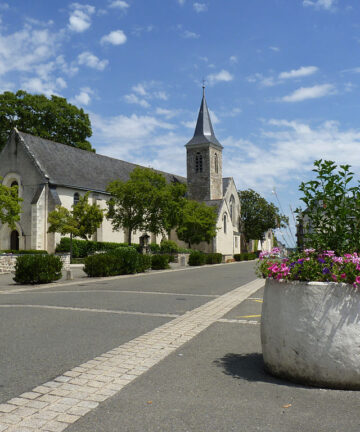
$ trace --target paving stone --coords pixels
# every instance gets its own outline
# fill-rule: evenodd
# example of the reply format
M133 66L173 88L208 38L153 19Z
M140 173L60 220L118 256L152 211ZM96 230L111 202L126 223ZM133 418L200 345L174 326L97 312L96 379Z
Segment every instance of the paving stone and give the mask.
M0 412L8 413L14 411L17 407L17 406L9 404L0 404Z
M68 423L64 423L53 420L45 425L42 429L42 430L50 432L61 432L66 429L69 425Z
M77 415L64 414L60 414L56 419L58 421L71 424L78 420L81 417Z

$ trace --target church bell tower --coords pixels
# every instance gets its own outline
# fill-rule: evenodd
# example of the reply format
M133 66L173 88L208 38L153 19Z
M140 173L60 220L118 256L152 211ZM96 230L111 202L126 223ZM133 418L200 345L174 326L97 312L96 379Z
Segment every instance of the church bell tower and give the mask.
M205 201L223 199L222 176L222 151L223 147L219 142L215 136L210 117L205 97L205 88L203 85L203 94L194 135L192 139L186 144L187 154L187 176L188 194L189 198L199 201Z

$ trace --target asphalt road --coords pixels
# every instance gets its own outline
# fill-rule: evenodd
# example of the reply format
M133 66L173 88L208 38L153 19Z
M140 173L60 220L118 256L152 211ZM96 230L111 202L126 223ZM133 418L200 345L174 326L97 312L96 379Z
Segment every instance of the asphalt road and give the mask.
M326 432L360 432L360 392L341 391L318 389L294 384L273 378L264 372L259 335L260 326L262 290L259 290L202 332L66 429L72 432L216 432ZM161 325L254 279L253 263L234 264L91 282L85 279L79 283L10 294L0 294L0 403L19 395L92 358L139 336Z

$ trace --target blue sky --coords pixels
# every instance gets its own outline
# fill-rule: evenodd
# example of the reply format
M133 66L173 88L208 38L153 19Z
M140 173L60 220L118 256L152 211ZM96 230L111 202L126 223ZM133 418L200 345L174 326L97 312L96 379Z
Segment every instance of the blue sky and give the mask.
M201 80L206 79L206 94L216 135L224 147L224 176L233 176L239 189L253 188L278 205L272 190L275 186L283 211L288 214L299 205L298 183L310 178L313 160L323 158L351 164L358 173L360 166L360 3L354 0L118 0L68 2L63 0L8 0L0 3L0 91L24 89L30 92L61 95L90 114L93 128L92 144L99 153L175 173L185 175L185 144L192 137L201 98ZM284 234L289 243L291 234Z

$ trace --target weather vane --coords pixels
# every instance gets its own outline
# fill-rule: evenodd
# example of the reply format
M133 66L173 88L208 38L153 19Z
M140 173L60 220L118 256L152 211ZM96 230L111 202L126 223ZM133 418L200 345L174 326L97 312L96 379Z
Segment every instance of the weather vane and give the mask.
M203 77L202 81L203 95L205 95L205 85L206 81Z

